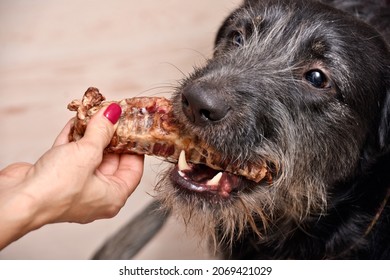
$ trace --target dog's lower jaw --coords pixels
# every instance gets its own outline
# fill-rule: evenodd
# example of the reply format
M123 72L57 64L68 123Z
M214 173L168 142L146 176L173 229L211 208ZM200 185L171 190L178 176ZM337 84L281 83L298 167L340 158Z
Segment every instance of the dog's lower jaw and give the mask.
M299 223L303 223L311 213L322 213L326 203L319 198L316 206L310 205L310 200L303 206L293 202L291 198L285 200L286 205L275 204L275 197L281 189L277 185L259 184L248 182L238 190L231 192L226 198L217 193L193 191L178 185L171 180L170 172L177 172L176 168L172 169L165 176L156 187L158 197L162 205L171 211L178 220L183 222L186 226L203 240L209 240L211 252L226 258L251 258L244 254L238 256L236 247L240 247L243 240L247 240L253 243L251 250L262 247L266 244L283 244L284 240L288 240L297 228ZM274 184L281 184L277 177ZM314 206L319 208L314 210Z
M236 191L229 193L228 197L224 197L217 193L192 191L181 186L175 185L170 179L169 172L164 179L160 181L156 188L158 195L158 199L162 201L162 205L168 209L172 210L173 215L182 221L202 239L206 239L210 241L214 252L218 251L217 248L223 244L228 247L249 228L260 238L263 236L262 230L258 227L258 223L253 216L254 209L249 209L254 206L246 206L241 197L243 191ZM262 220L262 224L266 224L269 218L264 215L264 210L257 206L256 208L258 219ZM222 234L217 233L222 231Z

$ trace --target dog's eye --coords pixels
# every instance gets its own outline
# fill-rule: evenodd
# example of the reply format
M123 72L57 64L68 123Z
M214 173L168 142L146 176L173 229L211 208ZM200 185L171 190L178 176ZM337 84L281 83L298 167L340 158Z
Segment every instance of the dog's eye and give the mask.
M232 43L233 45L238 47L243 45L244 43L244 37L242 33L238 32L234 32L232 36Z
M325 74L320 70L316 69L308 71L305 75L305 79L313 86L317 88L324 88L329 87L329 83L327 78Z

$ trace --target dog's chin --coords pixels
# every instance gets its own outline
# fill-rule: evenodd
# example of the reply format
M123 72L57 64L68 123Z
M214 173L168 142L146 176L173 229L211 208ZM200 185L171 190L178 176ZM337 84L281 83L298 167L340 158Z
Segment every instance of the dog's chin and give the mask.
M169 169L156 188L159 200L162 202L162 206L170 210L178 219L182 221L203 239L210 241L215 250L222 239L230 244L245 232L247 227L251 227L253 232L262 239L264 235L263 227L267 227L268 221L268 216L264 211L264 206L269 204L270 198L264 197L270 186L264 181L257 183L240 176L227 172L215 170L204 165L189 163L187 170L180 170L178 164ZM222 236L219 236L219 231L223 232ZM261 203L265 199L265 203Z

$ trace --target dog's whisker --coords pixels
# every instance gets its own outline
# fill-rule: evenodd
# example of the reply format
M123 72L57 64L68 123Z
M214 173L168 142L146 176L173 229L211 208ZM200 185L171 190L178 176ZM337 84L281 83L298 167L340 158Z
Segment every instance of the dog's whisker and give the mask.
M187 74L177 66L175 64L168 62L164 62L164 64L166 64L172 67L178 71L182 76L182 78L186 78L187 76Z
M206 143L202 156L206 158L211 154L217 156L220 170L189 162L185 176L178 176L178 166L171 167L156 188L161 204L179 217L188 228L197 232L202 240L208 239L218 257L238 259L257 259L390 258L389 216L390 176L388 170L390 163L390 31L389 2L385 1L340 1L246 0L241 6L230 14L217 33L213 56L194 68L193 72L187 75L174 65L184 78L175 85L152 88L161 94L173 89L172 104L176 122L184 135L196 135L194 143ZM230 173L233 165L262 176L258 181Z
M175 90L175 86L170 84L161 84L154 86L142 91L134 96L160 96L164 94L173 94L171 93Z

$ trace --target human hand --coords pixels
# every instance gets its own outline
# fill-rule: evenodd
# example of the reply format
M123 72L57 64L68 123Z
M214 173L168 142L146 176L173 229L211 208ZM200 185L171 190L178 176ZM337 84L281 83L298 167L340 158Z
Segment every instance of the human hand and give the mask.
M133 155L103 154L104 149L110 141L114 133L116 126L112 123L116 123L120 115L120 107L116 104L100 110L90 121L84 137L78 141L69 143L68 136L71 125L71 121L67 124L56 140L52 148L48 151L33 165L25 163L18 163L10 165L0 172L0 225L2 232L0 239L0 248L30 231L48 223L65 222L87 223L97 219L113 217L117 214L140 181L143 171L143 156Z

